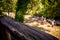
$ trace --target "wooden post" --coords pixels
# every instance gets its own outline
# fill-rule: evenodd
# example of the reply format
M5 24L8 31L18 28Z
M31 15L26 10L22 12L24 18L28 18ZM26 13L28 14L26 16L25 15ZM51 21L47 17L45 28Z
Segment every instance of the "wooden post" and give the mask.
M11 40L11 36L8 30L2 27L2 25L0 25L0 40Z
M6 36L7 40L11 40L11 36L8 30L5 29Z

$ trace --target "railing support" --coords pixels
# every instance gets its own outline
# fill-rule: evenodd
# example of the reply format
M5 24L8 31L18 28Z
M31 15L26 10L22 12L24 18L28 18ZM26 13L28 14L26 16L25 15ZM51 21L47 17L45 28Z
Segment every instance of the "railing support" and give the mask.
M11 40L11 36L8 30L7 29L2 27L0 23L0 40Z

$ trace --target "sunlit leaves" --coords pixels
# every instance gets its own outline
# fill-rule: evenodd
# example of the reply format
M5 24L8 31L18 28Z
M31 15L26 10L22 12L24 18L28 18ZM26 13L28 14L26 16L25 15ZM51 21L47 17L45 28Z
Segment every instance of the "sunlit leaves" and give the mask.
M1 0L0 3L0 9L1 7L3 12L6 11L6 13L9 9L9 11L13 11L14 7L13 9L14 5L13 7L13 0Z
M59 6L60 6L60 4L59 5L60 1L59 0L41 0L42 2L41 2L44 5L44 9L45 9L44 14L45 17L49 17L50 18L51 17L51 18L54 18L60 15L59 14L60 12L58 11L60 8ZM44 2L44 3L43 3ZM51 16L52 15L52 16Z
M26 13L33 15L36 14L40 13L43 9L44 7L44 5L42 5L41 0L30 0L30 2L27 6L27 8L28 8Z

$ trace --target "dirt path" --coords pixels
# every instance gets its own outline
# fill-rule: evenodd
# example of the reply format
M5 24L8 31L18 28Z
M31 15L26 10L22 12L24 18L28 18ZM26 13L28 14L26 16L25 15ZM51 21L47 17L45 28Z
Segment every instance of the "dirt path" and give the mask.
M25 24L35 27L40 30L50 34L56 37L60 40L60 26L55 26L55 24L52 28L51 26L52 25L47 22L44 22L43 26L41 23L41 20L33 21L31 23L31 20L30 18L30 20L26 21L28 22L25 22ZM29 21L30 21L29 23L28 21Z

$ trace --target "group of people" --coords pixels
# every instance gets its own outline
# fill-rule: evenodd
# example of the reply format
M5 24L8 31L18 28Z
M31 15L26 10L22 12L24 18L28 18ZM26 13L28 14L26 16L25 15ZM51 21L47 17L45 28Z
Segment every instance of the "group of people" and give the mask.
M42 17L38 17L34 16L35 17L31 19L34 20L40 20L38 19L42 20L41 24L45 23L47 21L46 17L40 16ZM51 22L52 28L55 24L55 20L51 20Z
M50 20L51 22L52 28L55 24L55 20ZM42 16L41 19L41 20L46 21L48 20Z

